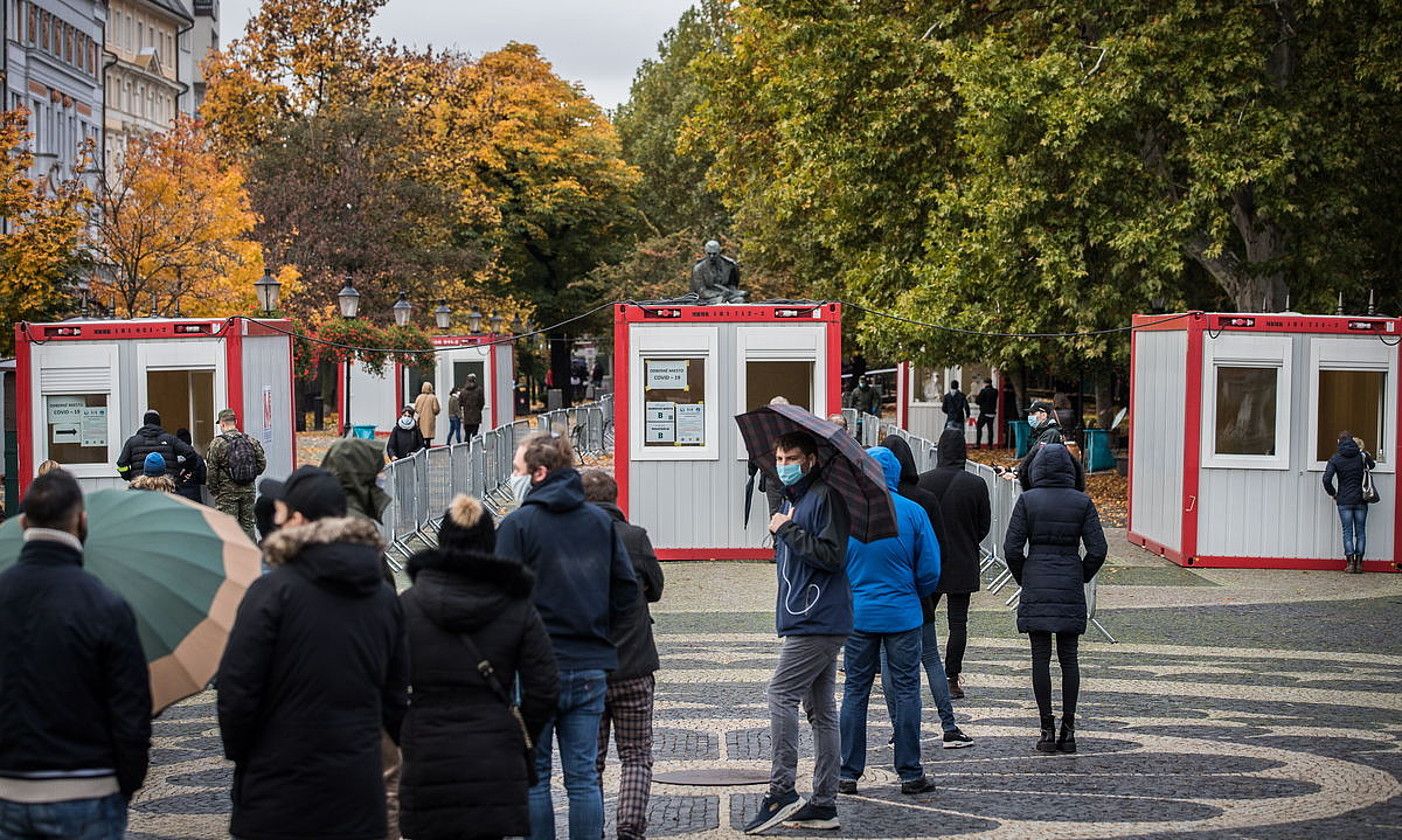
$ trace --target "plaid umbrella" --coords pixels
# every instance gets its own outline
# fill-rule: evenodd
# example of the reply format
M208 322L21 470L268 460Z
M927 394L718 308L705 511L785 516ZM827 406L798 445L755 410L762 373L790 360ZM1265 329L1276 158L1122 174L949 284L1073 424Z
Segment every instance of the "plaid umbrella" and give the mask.
M822 479L847 503L851 523L850 535L863 542L896 536L898 532L894 512L882 469L844 429L801 408L791 405L767 405L735 418L749 454L750 462L777 483L774 442L782 434L797 431L809 433L818 443L817 457Z

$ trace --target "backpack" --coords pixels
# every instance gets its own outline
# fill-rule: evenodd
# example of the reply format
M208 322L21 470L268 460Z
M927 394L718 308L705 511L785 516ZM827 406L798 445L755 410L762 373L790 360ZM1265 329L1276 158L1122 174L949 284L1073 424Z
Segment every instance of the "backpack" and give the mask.
M227 470L232 481L237 484L248 485L255 481L259 474L257 453L253 442L243 433L227 434Z

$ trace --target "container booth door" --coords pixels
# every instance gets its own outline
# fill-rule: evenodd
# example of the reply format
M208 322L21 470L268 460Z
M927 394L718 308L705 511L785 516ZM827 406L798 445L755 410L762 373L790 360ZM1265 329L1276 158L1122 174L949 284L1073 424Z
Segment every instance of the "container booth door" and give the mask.
M54 343L33 348L33 369L37 372L30 380L29 408L34 471L46 460L54 460L78 478L86 491L125 485L116 472L115 463L125 440L122 418L122 395L118 383L118 349L116 343Z
M171 342L140 344L136 347L137 406L133 415L139 424L140 416L148 409L157 411L161 416L163 428L174 435L181 429L189 430L194 448L203 456L216 431L217 412L227 405L227 385L223 342L217 341L183 340Z

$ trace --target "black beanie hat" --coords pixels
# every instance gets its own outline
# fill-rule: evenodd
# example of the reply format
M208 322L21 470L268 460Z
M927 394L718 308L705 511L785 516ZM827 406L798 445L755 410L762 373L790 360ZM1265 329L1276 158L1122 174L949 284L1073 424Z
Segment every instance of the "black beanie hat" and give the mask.
M496 534L494 519L478 499L461 494L453 499L441 522L438 538L439 548L446 553L472 552L490 555L495 553Z

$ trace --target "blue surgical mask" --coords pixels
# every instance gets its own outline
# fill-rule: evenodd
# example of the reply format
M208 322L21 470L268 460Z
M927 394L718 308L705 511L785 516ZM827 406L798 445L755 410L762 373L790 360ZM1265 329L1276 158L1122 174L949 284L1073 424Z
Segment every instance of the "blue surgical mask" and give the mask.
M532 486L530 475L512 473L507 483L513 499L518 503L523 501L530 490Z
M801 465L797 464L783 464L776 467L777 474L782 483L786 486L791 486L799 481L803 476L803 470Z
M1041 425L1042 421L1037 414L1029 414L1027 417L1027 421L1030 427L1035 430Z

